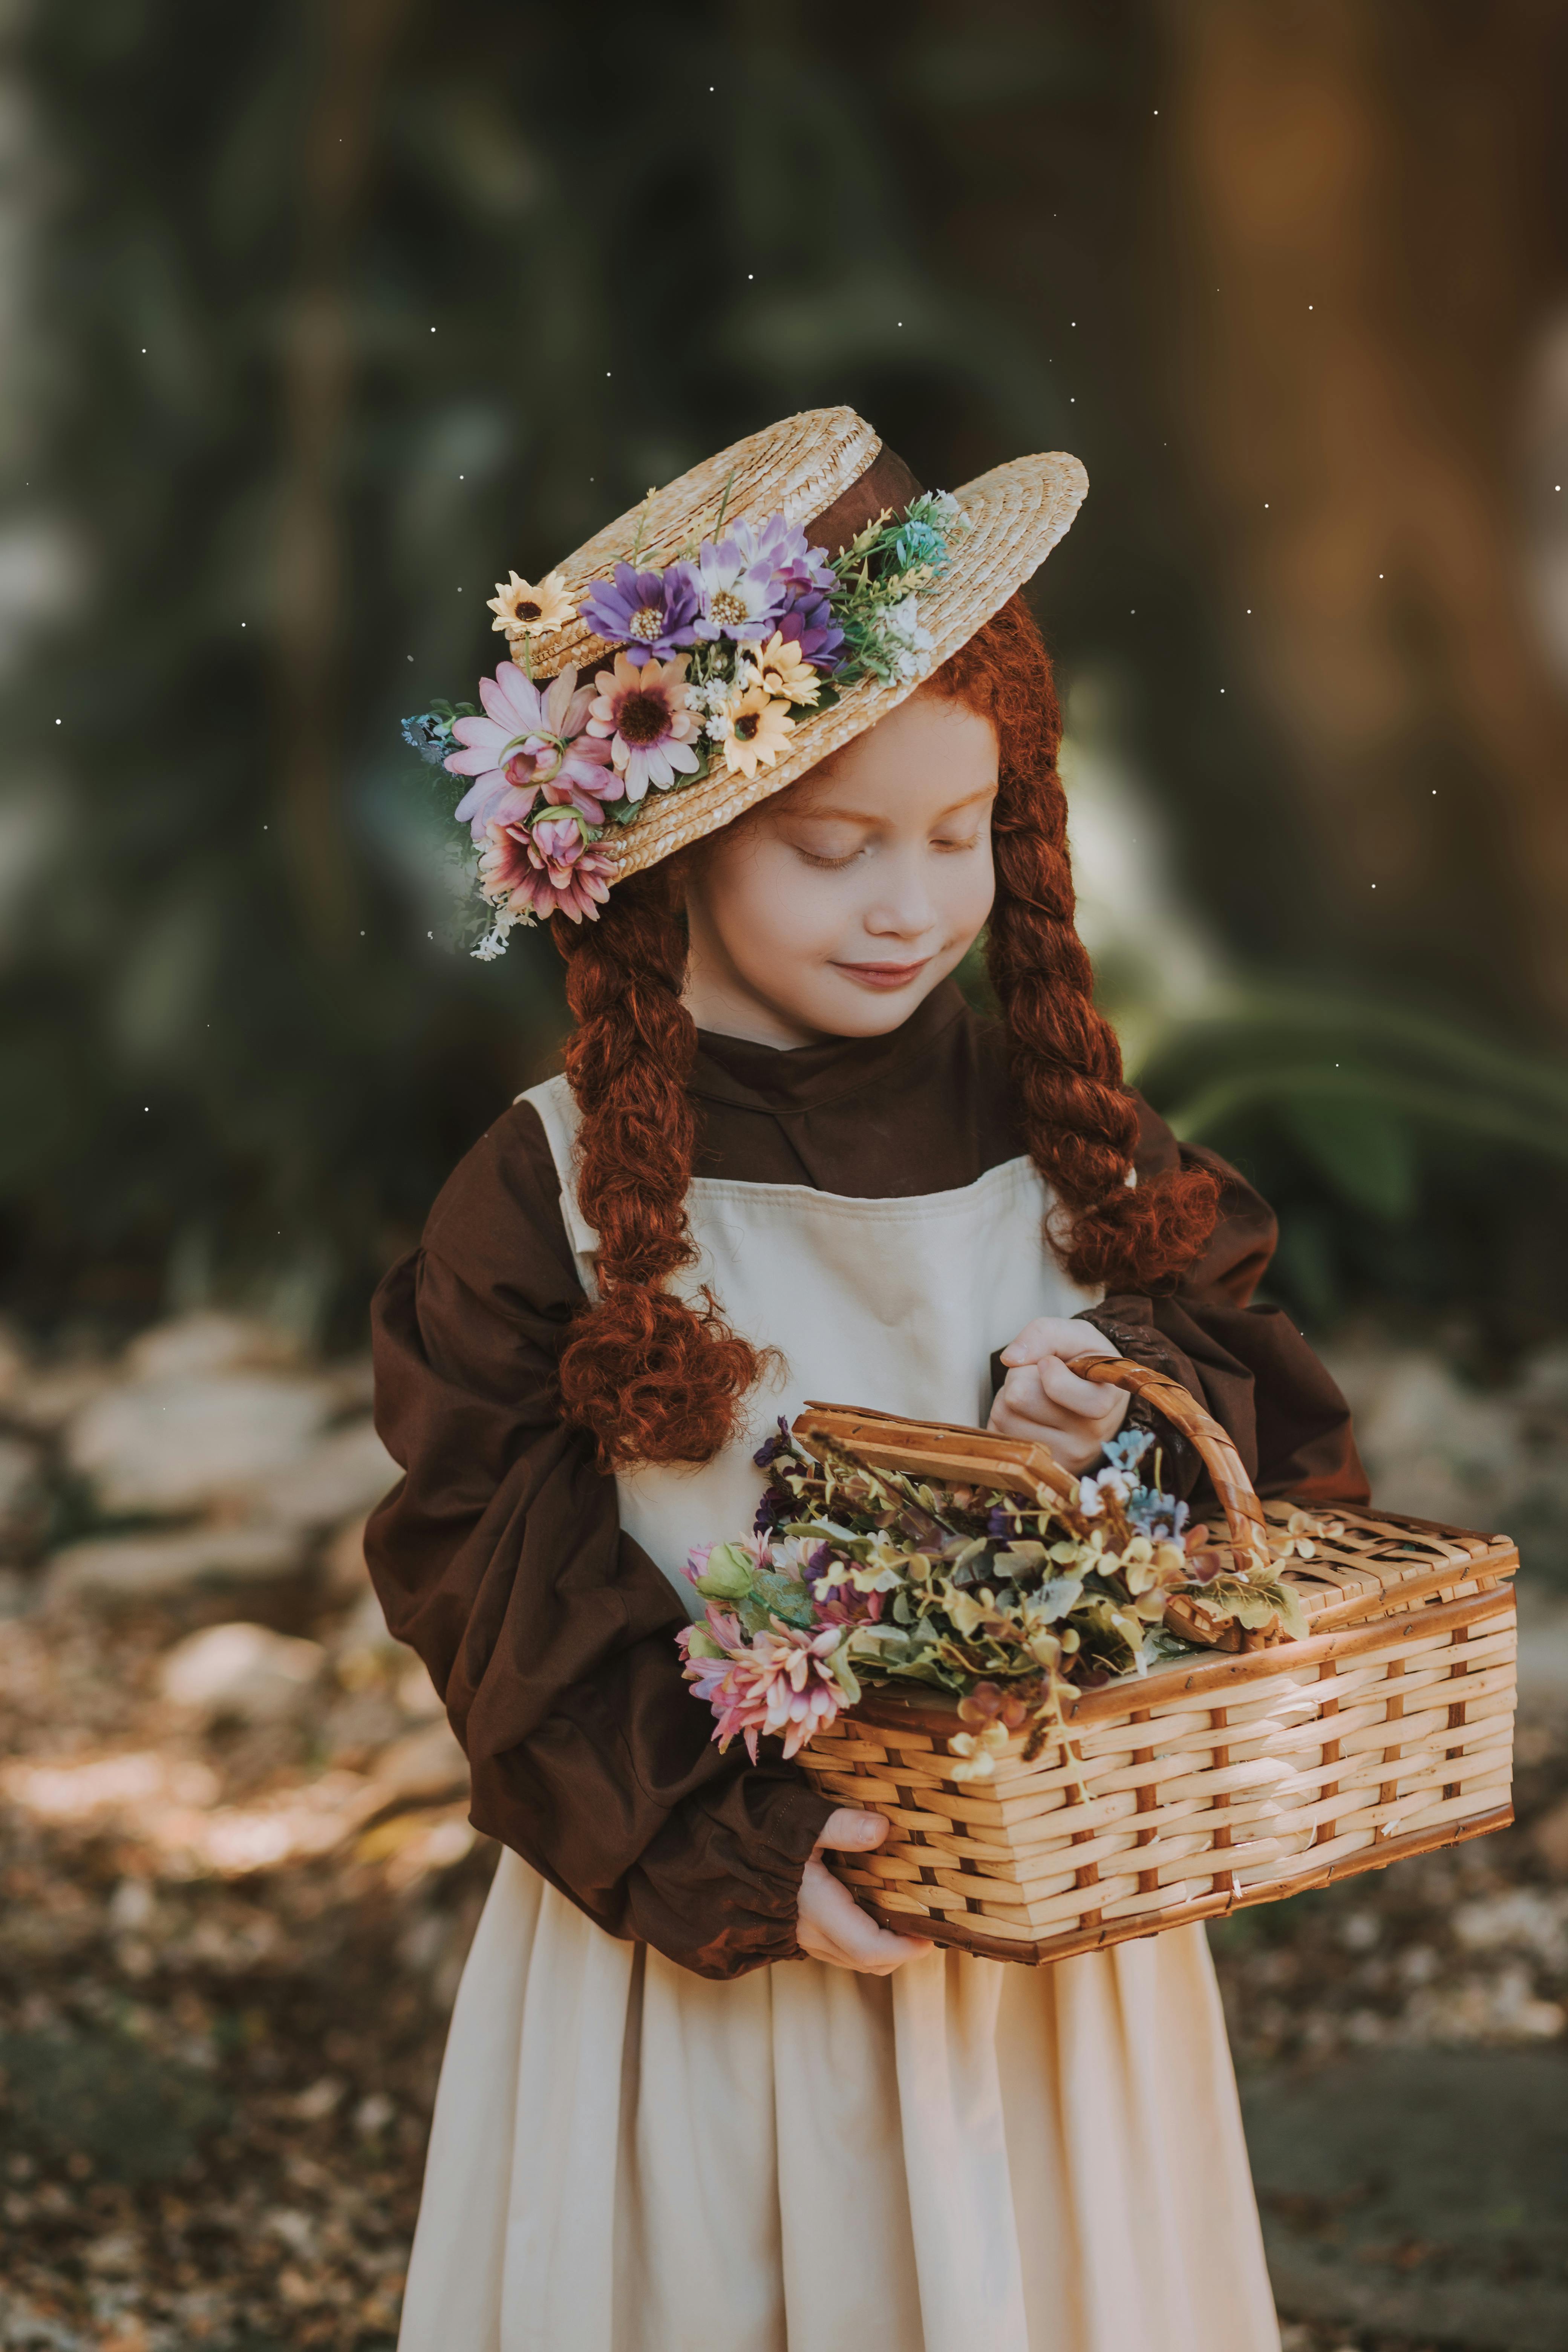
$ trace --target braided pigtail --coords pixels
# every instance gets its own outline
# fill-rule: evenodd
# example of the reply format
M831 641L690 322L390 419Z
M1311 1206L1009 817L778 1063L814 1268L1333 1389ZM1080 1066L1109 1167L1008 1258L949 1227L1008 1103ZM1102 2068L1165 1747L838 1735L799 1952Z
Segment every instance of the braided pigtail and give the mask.
M763 1368L759 1353L728 1328L710 1291L693 1307L665 1286L697 1259L684 1205L692 1169L696 1118L687 1084L696 1052L696 1027L680 997L687 952L676 874L668 863L617 885L597 922L552 926L566 966L566 994L576 1025L565 1051L566 1074L581 1110L577 1192L583 1216L597 1230L599 1301L575 1320L561 1358L560 1375L566 1420L594 1435L599 1466L608 1472L637 1464L697 1464L711 1459L740 1426L742 1401Z
M1029 1153L1068 1213L1049 1238L1069 1276L1086 1286L1145 1289L1174 1276L1202 1252L1216 1220L1217 1185L1205 1171L1174 1171L1133 1188L1129 1181L1138 1134L1137 1108L1123 1084L1118 1039L1094 1003L1091 963L1074 926L1075 898L1066 832L1066 801L1056 769L1060 723L1045 645L1026 606L1016 596L934 675L928 688L992 719L1002 755L993 824L997 891L989 927L987 967L1005 1024Z
M706 1463L740 1431L743 1401L764 1368L764 1356L728 1327L710 1291L690 1305L667 1286L697 1260L685 1211L697 1122L688 1084L696 1052L696 1028L680 997L688 950L680 910L683 859L671 859L617 886L596 923L554 925L576 1027L566 1049L566 1072L582 1113L577 1192L584 1217L598 1231L600 1300L574 1321L560 1360L565 1418L593 1434L601 1468ZM994 723L1001 750L1000 787L993 821L997 893L989 928L988 964L1007 1031L1028 1150L1068 1213L1049 1238L1069 1276L1088 1286L1147 1288L1173 1276L1201 1252L1215 1223L1218 1188L1205 1171L1173 1171L1134 1188L1128 1183L1139 1127L1113 1031L1093 1003L1091 965L1076 931L1065 801L1055 765L1060 725L1045 647L1027 608L1016 597L935 673L924 690L963 704Z

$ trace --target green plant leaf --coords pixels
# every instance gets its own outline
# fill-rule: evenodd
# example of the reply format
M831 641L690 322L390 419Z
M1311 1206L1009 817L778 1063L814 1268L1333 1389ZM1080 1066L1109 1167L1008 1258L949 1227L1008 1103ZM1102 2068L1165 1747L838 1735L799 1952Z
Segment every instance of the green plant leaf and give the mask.
M1408 1123L1373 1096L1304 1090L1278 1106L1281 1121L1330 1183L1354 1204L1391 1223L1409 1217L1415 1202L1415 1158Z

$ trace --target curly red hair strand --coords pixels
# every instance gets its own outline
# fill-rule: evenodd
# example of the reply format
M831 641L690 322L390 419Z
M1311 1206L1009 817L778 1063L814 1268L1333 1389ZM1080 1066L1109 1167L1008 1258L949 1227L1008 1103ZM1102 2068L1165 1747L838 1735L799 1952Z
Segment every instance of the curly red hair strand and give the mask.
M554 926L575 1026L565 1050L565 1072L582 1113L577 1187L582 1215L597 1230L599 1302L574 1322L561 1357L560 1376L566 1419L593 1434L601 1468L613 1471L637 1463L696 1464L710 1460L740 1426L742 1402L763 1369L763 1356L728 1326L709 1290L694 1307L666 1286L698 1257L684 1209L695 1143L695 1111L687 1086L697 1046L697 1029L680 997L688 951L678 876L668 862L619 884L596 923Z
M1048 1239L1069 1276L1084 1286L1143 1291L1172 1278L1203 1251L1215 1223L1219 1188L1205 1170L1174 1171L1135 1187L1130 1182L1138 1135L1137 1108L1123 1083L1120 1047L1112 1027L1094 1004L1091 963L1075 928L1075 895L1067 841L1067 804L1056 766L1061 726L1046 646L1026 604L1016 595L938 670L923 690L957 702L992 721L1000 748L999 788L992 819L996 895L988 928L986 965L1006 1030L1026 1148L1070 1215Z
M584 1219L599 1232L599 1300L574 1323L560 1361L565 1418L593 1434L602 1469L708 1462L742 1429L744 1402L766 1359L730 1328L707 1289L689 1303L668 1286L697 1261L685 1208L697 1123L687 1083L696 1053L696 1028L680 997L687 956L680 860L668 861L617 886L597 923L555 924L575 1029L566 1049L566 1073L582 1113L577 1193ZM1045 1237L1074 1280L1089 1287L1147 1289L1175 1276L1201 1252L1215 1223L1218 1187L1206 1171L1175 1171L1134 1187L1130 1181L1139 1126L1113 1030L1093 1003L1091 965L1076 931L1064 795L1056 769L1060 722L1046 647L1027 607L1016 596L921 688L989 719L1000 744L999 789L993 819L997 891L988 931L987 965L1006 1029L1027 1150L1069 1215Z

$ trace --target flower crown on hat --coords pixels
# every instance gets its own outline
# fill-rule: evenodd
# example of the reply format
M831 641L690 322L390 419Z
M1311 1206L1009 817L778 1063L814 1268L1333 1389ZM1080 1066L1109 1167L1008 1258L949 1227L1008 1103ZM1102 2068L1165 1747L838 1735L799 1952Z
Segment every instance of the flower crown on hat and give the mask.
M503 952L510 929L558 912L595 920L618 868L599 845L613 828L636 825L650 793L675 793L717 772L750 778L778 761L805 712L823 712L857 679L910 684L928 667L933 641L920 621L919 593L940 575L969 519L949 493L921 493L898 515L885 508L835 557L783 514L726 525L727 485L710 535L657 568L639 568L642 524L626 557L574 604L560 572L533 585L512 572L489 604L510 656L478 685L482 708L440 701L403 723L403 736L427 761L467 782L453 816L468 826L476 859L474 880L491 919L473 953L486 961ZM581 619L609 646L613 661L581 686L575 666L537 682L532 674L532 642Z

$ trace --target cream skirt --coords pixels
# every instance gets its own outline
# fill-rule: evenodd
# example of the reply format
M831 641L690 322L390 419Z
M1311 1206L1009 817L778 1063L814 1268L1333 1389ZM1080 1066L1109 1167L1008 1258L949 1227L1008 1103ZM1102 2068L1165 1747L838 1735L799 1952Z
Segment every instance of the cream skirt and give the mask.
M936 1952L882 1979L797 1961L718 1985L600 1931L510 1852L504 1852L460 1987L442 2074L399 2352L1279 2352L1221 2010L1202 1928L1191 1927L1040 1969Z

